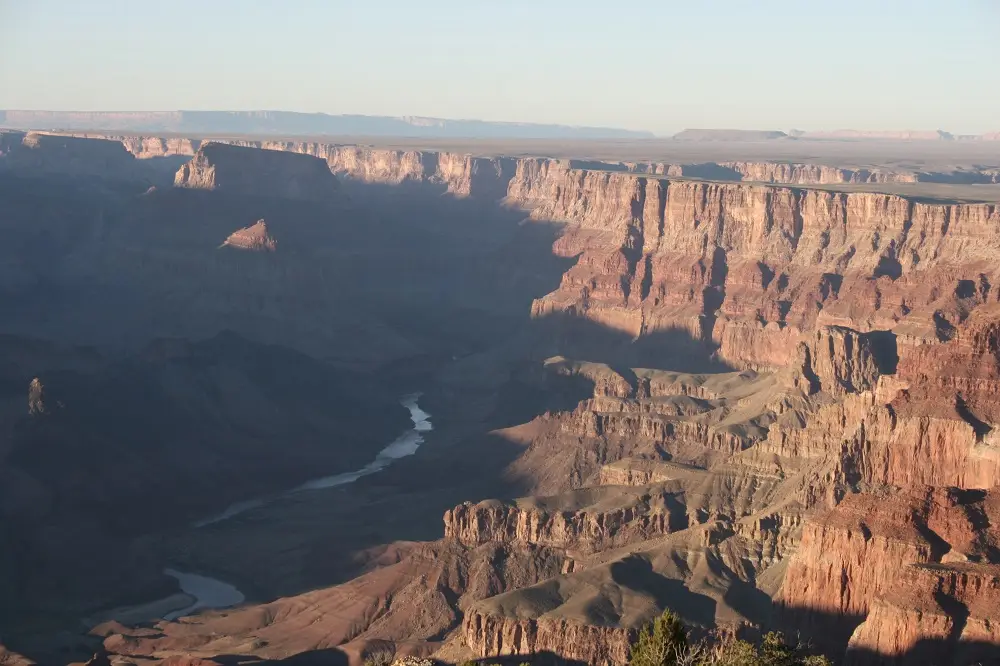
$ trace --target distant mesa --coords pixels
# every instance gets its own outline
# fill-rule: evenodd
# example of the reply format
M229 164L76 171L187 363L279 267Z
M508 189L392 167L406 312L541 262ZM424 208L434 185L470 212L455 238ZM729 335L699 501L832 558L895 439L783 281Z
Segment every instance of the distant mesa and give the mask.
M95 176L127 179L134 177L133 158L121 143L108 141L94 141L83 138L34 132L2 131L0 135L0 168L16 170L24 174L37 175L64 174L78 176Z
M754 130L715 129L686 129L672 136L674 140L685 141L762 141L786 138L789 136L784 132L780 131Z
M955 135L942 130L927 131L911 130L900 130L878 131L842 129L840 130L804 132L798 134L799 138L812 139L870 140L902 140L906 141L945 140L955 140Z
M251 226L240 229L229 236L220 247L232 247L240 250L273 252L277 246L277 242L269 233L265 220L261 219Z
M696 142L713 141L739 142L768 141L778 139L790 139L840 141L991 141L1000 140L1000 132L989 133L978 135L958 135L942 130L925 131L921 130L861 130L845 129L825 131L806 131L793 129L788 132L761 130L703 129L686 129L671 137L675 140Z
M477 120L458 120L409 116L399 117L288 112L284 111L245 111L65 112L37 110L0 110L0 122L12 129L100 130L130 132L213 134L238 134L298 136L311 135L424 137L453 138L585 139L606 138L653 138L651 132L602 127L583 127L552 124L497 122Z
M275 197L323 202L330 201L336 197L339 183L324 160L306 154L268 150L211 142L202 145L192 158L177 171L174 181L175 187L196 189L219 190L238 195Z

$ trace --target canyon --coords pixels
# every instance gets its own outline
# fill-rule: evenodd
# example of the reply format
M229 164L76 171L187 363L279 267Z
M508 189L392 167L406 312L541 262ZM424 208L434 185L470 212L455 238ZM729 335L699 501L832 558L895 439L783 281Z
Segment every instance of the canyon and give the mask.
M868 160L817 162L691 154L573 156L343 144L317 140L8 131L0 135L2 355L0 365L0 588L4 645L38 663L81 661L96 652L116 664L223 662L227 654L267 664L301 655L359 664L374 645L449 662L549 655L591 664L624 664L639 628L666 609L675 611L695 635L797 633L840 664L986 663L998 657L1000 474L1000 195L996 165L980 161L918 169ZM165 568L228 580L247 598L235 607L130 621L115 611L178 593ZM397 397L418 391L435 424L412 454L358 475L411 422ZM308 493L285 492L318 477L351 481L312 484Z

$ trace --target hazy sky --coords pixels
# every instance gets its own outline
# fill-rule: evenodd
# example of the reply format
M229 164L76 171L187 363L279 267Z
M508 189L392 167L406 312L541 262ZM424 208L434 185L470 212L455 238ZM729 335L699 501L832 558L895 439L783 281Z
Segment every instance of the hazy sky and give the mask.
M1000 130L1000 0L616 0L0 0L0 108L84 110L262 109L607 125L669 133L687 127L786 129L941 129L968 133Z

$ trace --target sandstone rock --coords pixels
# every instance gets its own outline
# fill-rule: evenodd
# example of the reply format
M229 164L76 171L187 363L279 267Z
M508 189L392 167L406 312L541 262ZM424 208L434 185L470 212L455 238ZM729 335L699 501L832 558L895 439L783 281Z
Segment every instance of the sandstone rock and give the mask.
M465 642L474 652L482 657L497 657L509 655L519 655L530 656L536 653L550 652L570 660L581 660L587 663L602 666L627 663L631 643L639 632L610 627L602 627L573 623L556 618L548 619L522 619L506 617L496 617L473 610L466 614L463 624Z
M918 599L933 600L943 589L966 609L977 592L965 592L967 585L993 590L992 578L978 579L977 566L995 576L994 566L979 565L963 568L962 563L992 561L1000 534L991 521L1000 506L996 493L953 489L915 489L892 494L850 496L840 505L811 519L806 525L800 547L791 560L782 590L782 602L796 613L800 625L820 635L834 626L839 635L850 631L867 617L850 643L855 650L869 649L888 656L903 655L922 638L947 638L955 613ZM957 577L949 573L952 563L959 563ZM983 607L994 609L992 600Z
M879 375L879 369L872 343L868 337L853 330L840 327L823 327L816 331L805 345L805 361L802 372L809 377L814 377L817 382L816 390L825 390L833 395L843 395L870 390L875 386Z
M242 250L257 251L268 251L273 252L277 247L277 241L269 234L265 220L258 220L255 224L237 231L229 236L222 245L226 247L231 247Z
M686 511L676 485L673 492L666 487L656 486L636 490L607 487L580 490L557 497L526 498L514 504L487 501L476 504L465 502L444 514L445 537L473 547L492 542L543 546L588 551L602 550L649 539L688 527Z
M877 183L898 182L916 182L917 176L914 172L901 171L897 172L863 169L848 169L809 164L769 162L722 162L720 166L732 169L741 175L742 180L760 182L795 184Z
M18 133L8 132L0 136L0 170L6 169L21 174L35 176L63 175L77 177L98 177L116 180L142 180L144 176L135 169L135 160L120 142L95 140L76 137L55 135L39 132Z
M958 666L962 664L987 663L995 657L996 645L1000 644L1000 633L995 622L1000 605L1000 565L965 562L952 562L939 564L915 564L903 568L895 584L875 601L867 618L854 633L850 641L845 664L881 664L888 658L902 664L934 663Z
M176 187L213 190L217 189L234 194L254 196L270 196L328 202L336 199L338 183L325 164L320 160L311 157L276 151L255 149L216 143L207 143L202 145L192 159L177 172L174 183Z

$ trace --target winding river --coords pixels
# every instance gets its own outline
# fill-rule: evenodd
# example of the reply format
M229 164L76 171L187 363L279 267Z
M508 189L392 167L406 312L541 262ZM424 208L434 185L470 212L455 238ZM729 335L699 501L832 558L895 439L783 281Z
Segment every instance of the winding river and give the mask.
M418 404L420 392L401 397L400 403L408 409L413 426L378 453L373 461L358 470L314 479L281 493L232 504L220 513L194 523L193 528L200 528L225 521L252 509L264 506L289 495L335 487L352 483L361 478L381 471L398 459L413 455L424 441L423 434L432 430L431 415L420 408ZM183 592L191 596L195 601L187 607L164 615L163 619L172 620L198 610L231 607L244 601L244 595L234 586L218 579L168 568L164 570L165 574L177 580Z

